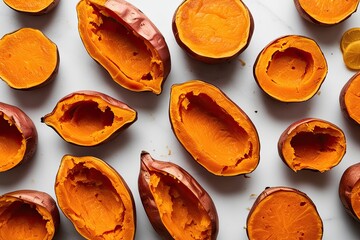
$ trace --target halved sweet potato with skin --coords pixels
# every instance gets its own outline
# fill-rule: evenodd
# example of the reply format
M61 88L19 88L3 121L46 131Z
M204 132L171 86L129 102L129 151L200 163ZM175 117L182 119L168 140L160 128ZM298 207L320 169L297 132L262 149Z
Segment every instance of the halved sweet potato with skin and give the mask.
M250 11L244 3L240 0L210 0L206 1L184 0L175 11L172 22L173 33L176 41L181 48L194 59L207 63L213 64L228 61L234 58L244 51L248 46L251 40L254 29L254 23L252 15Z
M77 4L78 26L80 36L85 47L90 56L108 71L114 81L125 88L135 92L150 91L156 94L161 94L163 83L170 72L171 66L170 53L166 42L163 36L159 30L143 12L125 0L82 0Z
M359 109L360 99L359 93L360 89L360 72L358 72L351 77L343 87L340 93L339 98L340 105L343 115L352 121L356 124L360 124L360 107Z
M60 0L35 0L37 1L31 0L27 1L17 0L3 0L6 5L7 5L14 10L18 12L25 13L33 15L39 15L46 14L52 10L59 4Z
M328 70L328 65L319 45L312 39L304 36L296 35L286 35L278 38L270 42L258 55L253 67L253 72L256 82L265 93L271 97L282 102L303 102L308 100L316 94L326 77Z
M36 127L34 123L30 117L22 110L19 107L5 103L0 102L0 172L7 171L33 158L34 155L37 149L38 139L38 135Z
M355 220L360 221L360 163L356 163L349 166L343 173L340 180L339 185L339 197L345 209Z
M327 26L332 26L340 23L344 21L348 18L354 13L355 13L359 4L359 0L336 1L330 0L319 0L315 1L301 0L294 0L295 6L301 17L310 22L315 24Z
M174 163L156 160L152 158L148 152L142 151L140 158L141 164L138 180L138 186L141 200L147 215L152 225L158 234L164 239L183 239L216 240L219 226L216 208L210 196L202 186L185 170Z
M134 239L136 231L136 209L132 193L126 182L116 170L104 161L98 158L91 156L78 156L66 155L62 157L55 181L55 193L60 208L64 214L73 224L80 235L87 239L100 239L104 240L125 239Z
M289 125L280 136L278 143L278 151L281 158L286 165L295 172L304 169L308 169L323 172L328 171L339 164L346 152L346 138L344 132L336 125L326 120L314 118L306 118L297 121Z
M38 29L30 28L22 28L5 35L0 39L0 60L1 64L0 73L0 78L12 88L20 90L28 90L43 86L51 82L57 74L60 60L59 53L57 45L53 42Z
M60 217L57 205L54 199L47 193L36 190L18 190L16 191L6 193L0 196L0 239L33 239L52 240L60 224Z
M257 198L253 204L248 215L246 229L249 240L266 240L276 236L274 239L302 239L321 240L323 235L323 223L321 218L313 201L303 192L294 188L281 186L266 188Z
M178 140L194 159L197 162L210 172L216 175L227 176L231 176L249 173L255 170L260 160L260 140L256 128L245 112L230 99L217 87L208 83L198 80L192 80L182 83L173 85L171 89L169 109L170 120L173 131Z
M103 93L89 90L84 90L71 93L60 99L52 111L41 118L41 121L53 129L66 141L73 144L83 146L95 146L110 140L117 136L120 132L129 126L137 120L137 112L133 109L124 103Z

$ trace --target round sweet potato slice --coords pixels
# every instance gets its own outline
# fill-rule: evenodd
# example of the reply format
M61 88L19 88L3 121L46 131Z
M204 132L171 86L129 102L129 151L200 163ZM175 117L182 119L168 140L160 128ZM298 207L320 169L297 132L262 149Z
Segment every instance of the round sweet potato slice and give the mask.
M246 229L249 240L263 240L272 239L272 235L277 237L274 239L304 239L321 240L323 233L323 223L321 218L313 201L305 193L293 188L280 186L278 187L271 187L267 188L258 196L249 212L247 219L247 225Z
M237 56L247 48L251 40L254 29L254 21L251 13L245 4L240 0L210 0L206 1L184 0L176 10L173 17L172 27L175 38L180 47L188 54L195 59L207 63L219 63L231 60Z
M358 93L359 93L360 89L360 72L359 72L355 74L354 74L343 87L340 93L339 100L341 109L345 117L346 117L351 120L356 124L360 124L360 110L359 106L360 102L360 97Z
M60 60L58 49L56 44L53 42L38 29L28 28L22 28L14 32L7 34L0 39L0 61L2 65L0 69L0 78L12 88L22 90L26 90L35 88L46 85L54 79L57 74Z
M341 23L351 16L354 12L355 13L359 4L359 0L336 1L330 0L319 0L315 1L299 0L294 0L295 6L301 17L310 22L319 25L330 26Z
M60 0L31 0L27 1L17 0L3 0L6 5L7 5L15 11L29 14L34 15L40 15L45 14L51 11L52 10L59 4Z

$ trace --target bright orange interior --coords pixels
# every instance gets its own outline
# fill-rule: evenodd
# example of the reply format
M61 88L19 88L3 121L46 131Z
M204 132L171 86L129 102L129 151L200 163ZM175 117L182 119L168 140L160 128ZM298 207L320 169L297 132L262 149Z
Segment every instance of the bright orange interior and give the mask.
M10 86L17 89L25 89L37 86L49 80L56 69L57 68L58 60L57 46L38 30L28 28L24 28L12 33L4 36L0 41L0 61L4 67L0 67L0 77Z
M346 93L345 94L344 99L347 111L350 117L360 124L360 78L360 74L355 78L354 78L348 88Z
M329 0L321 0L313 1L303 0L299 0L300 5L304 10L308 14L313 18L320 22L327 24L331 24L340 22L353 13L359 4L358 0L337 1Z
M25 203L9 198L9 201L1 203L0 212L0 239L25 240L23 239L31 240L35 240L39 239L46 240L50 240L49 234L48 234L46 226L47 222L37 210L34 206L29 204Z
M215 0L201 1L187 0L179 8L175 19L178 31L179 37L187 47L188 47L194 52L202 56L214 57L219 58L232 56L245 46L248 42L250 33L250 14L246 7L241 1L227 0Z
M345 151L345 142L344 135L337 130L326 126L319 126L309 123L293 132L289 138L289 147L284 147L283 149L285 158L291 167L296 171L303 169L310 169L317 170L322 172L330 169L339 163Z
M71 169L66 170L66 177L64 172L58 179L56 192L59 203L62 209L72 221L79 232L84 236L90 239L127 239L133 233L132 225L129 221L128 216L133 210L128 208L128 203L123 203L123 196L115 189L111 181L99 170L90 166L85 163L79 163L74 166L70 165Z
M295 240L305 240L309 239L313 240L322 239L322 221L313 204L305 197L294 192L286 191L280 191L269 195L259 203L249 217L248 221L247 230L249 235L249 239L264 240L276 240L280 239Z
M22 134L16 126L7 116L0 112L0 130L1 128L0 135L0 171L4 171L12 168L18 164L23 158L25 151L25 145L24 141Z
M85 46L90 55L104 67L110 74L115 81L128 88L140 90L138 85L139 83L152 89L156 92L160 91L159 81L151 81L156 80L163 79L164 67L159 55L151 44L145 40L137 33L128 29L126 23L113 13L104 7L106 1L100 0L91 0L89 1L81 0L77 7L79 23L79 31Z
M210 239L211 233L211 220L204 208L199 204L197 199L190 193L185 191L184 188L179 181L170 176L157 174L158 173L152 173L150 177L150 187L160 214L161 219L163 223L174 238L175 239L196 239L201 240Z
M38 0L34 1L34 0L29 1L15 0L4 0L5 3L14 9L25 12L35 13L40 12L48 7L52 4L53 4L55 0Z

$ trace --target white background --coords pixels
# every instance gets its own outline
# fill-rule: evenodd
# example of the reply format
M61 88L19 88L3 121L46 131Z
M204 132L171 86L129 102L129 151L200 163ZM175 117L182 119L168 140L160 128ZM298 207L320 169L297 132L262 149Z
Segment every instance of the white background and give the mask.
M339 43L342 33L350 27L360 27L360 13L353 14L350 19L336 26L330 27L321 27L305 22L297 13L293 1L287 0L244 0L253 15L255 23L253 38L247 50L231 63L210 66L194 61L185 54L176 43L171 28L172 17L181 0L131 0L130 2L143 11L162 32L170 49L172 61L172 70L164 85L163 92L158 96L151 93L137 93L126 90L112 81L105 70L95 63L87 53L80 39L77 29L76 0L62 0L56 9L44 16L30 16L15 12L0 1L0 36L23 27L31 27L40 29L57 44L60 54L60 67L56 79L49 85L37 90L21 91L10 89L4 82L0 82L0 101L18 106L33 119L39 134L39 143L36 155L31 161L13 170L0 174L0 193L21 189L35 189L47 192L55 198L54 189L54 182L61 158L64 154L83 155L92 155L104 160L114 167L123 177L130 187L135 199L137 214L137 228L136 239L143 240L160 239L149 223L138 195L137 182L141 151L146 150L156 159L177 163L193 175L211 195L216 205L220 222L218 240L247 239L245 227L247 214L257 195L268 186L285 186L294 187L308 194L316 205L324 224L324 240L341 239L351 240L360 239L360 225L346 214L338 197L338 184L343 171L350 165L359 161L359 148L360 140L359 127L348 122L341 113L338 100L340 89L355 72L347 69L343 64ZM213 84L219 87L249 115L258 130L261 142L261 159L258 168L246 178L242 176L232 177L218 177L207 172L191 158L179 143L172 132L168 116L169 91L172 84L186 81L192 79L199 79ZM271 99L261 91L255 82L252 73L253 64L257 55L265 45L276 38L289 34L301 34L315 39L321 47L329 65L328 75L318 94L307 102L295 104L284 104ZM70 92L84 89L97 90L123 101L138 111L138 120L113 141L101 146L91 148L77 147L63 141L51 128L40 122L40 118L51 111L59 99ZM283 130L291 123L304 117L315 117L325 119L334 123L343 129L347 138L347 152L341 163L330 171L322 174L315 172L305 171L294 173L282 163L277 152L277 141ZM61 226L55 239L82 239L65 216L61 213Z

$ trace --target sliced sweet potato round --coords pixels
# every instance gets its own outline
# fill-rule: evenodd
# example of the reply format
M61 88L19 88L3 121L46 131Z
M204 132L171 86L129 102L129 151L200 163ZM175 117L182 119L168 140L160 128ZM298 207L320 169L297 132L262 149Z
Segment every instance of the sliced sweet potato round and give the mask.
M0 78L12 88L22 90L26 90L31 89L45 85L55 78L57 74L60 60L58 49L56 44L53 42L39 30L31 28L22 28L14 32L6 34L0 40L0 60L1 64L0 73Z
M9 6L11 8L16 11L33 15L40 15L45 14L51 11L52 10L59 4L60 0L31 0L27 1L17 0L3 0L5 4Z
M336 1L330 0L319 0L315 1L301 0L294 0L295 6L301 17L310 22L315 24L327 26L331 26L342 22L348 18L354 13L355 13L359 4L359 0Z
M227 176L231 176L249 173L255 170L260 160L260 140L256 128L245 112L230 99L217 87L208 83L198 80L193 80L182 83L172 85L170 96L169 112L171 125L176 137L179 141L194 159L198 163L210 172L216 175Z
M304 169L308 169L323 172L328 171L339 164L346 152L346 140L344 132L339 127L332 123L321 119L311 118L305 118L291 124L281 135L278 142L278 149L280 157L287 166L295 172Z
M275 239L304 239L321 240L323 235L323 223L321 218L313 201L305 193L293 188L280 186L267 188L258 196L249 212L247 219L247 225L246 229L249 240L262 240L273 239L271 238L276 235Z
M171 66L170 53L166 42L160 31L143 12L125 0L82 0L77 4L78 28L84 46L91 57L106 69L114 81L125 88L135 92L150 91L156 94L160 94L162 90L162 86L170 71Z
M247 48L251 40L254 28L254 21L251 13L245 4L240 0L211 0L206 1L184 0L176 10L173 17L172 29L176 40L180 47L194 59L207 63L218 63L230 60L237 56Z
M268 95L273 98L282 102L302 102L310 99L316 94L326 77L328 70L327 62L319 46L314 40L307 37L296 35L288 35L276 39L265 46L258 56L254 64L253 71L255 79L260 88Z
M358 72L351 77L343 87L340 93L339 100L341 109L345 116L352 121L357 124L360 124L360 108L359 110L360 98L359 94L360 88L360 72Z

